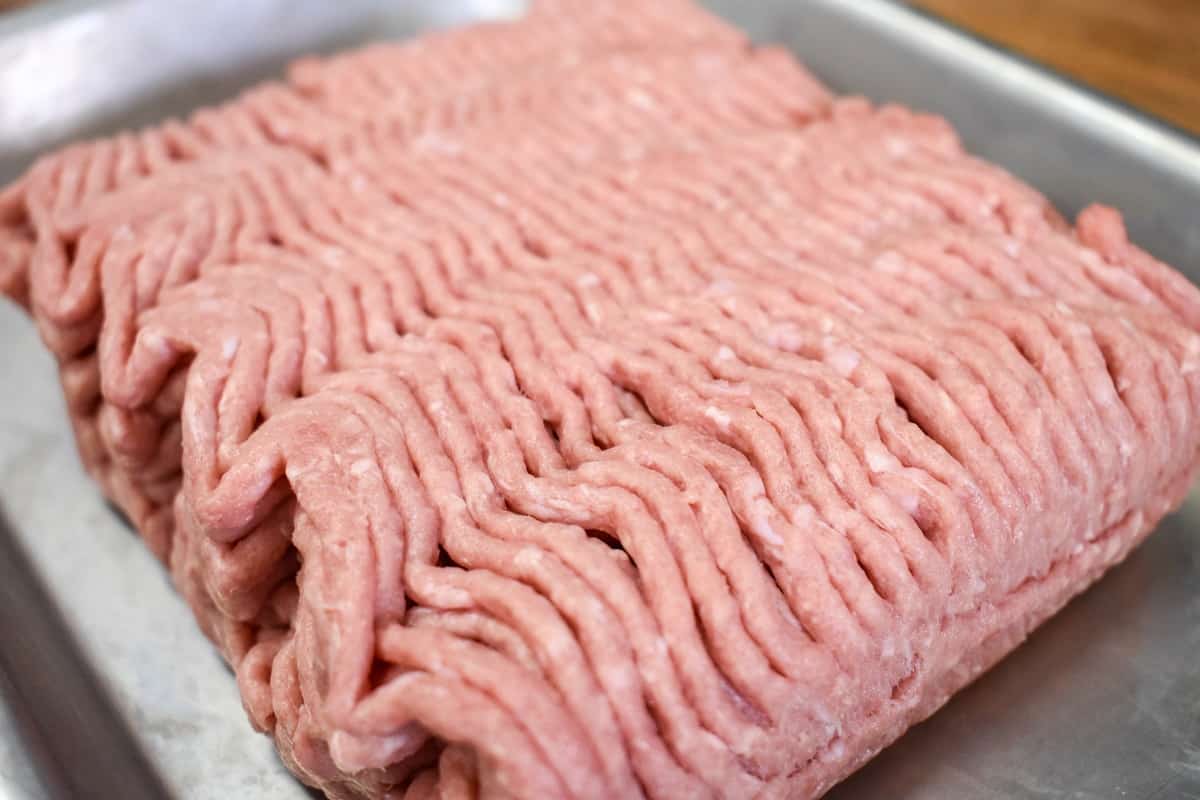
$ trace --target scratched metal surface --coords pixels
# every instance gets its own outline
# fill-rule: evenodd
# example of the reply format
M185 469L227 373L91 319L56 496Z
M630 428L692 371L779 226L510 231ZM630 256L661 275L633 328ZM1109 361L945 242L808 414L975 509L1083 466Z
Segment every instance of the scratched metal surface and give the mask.
M1194 498L1137 553L1035 634L1025 646L831 794L833 798L1160 800L1200 796L1200 595L1200 499ZM185 798L301 798L305 795L276 762L268 742L249 731L233 683L150 557L105 507L76 462L51 364L30 326L11 305L0 303L0 504L83 649L171 790ZM1097 198L1125 209L1135 238L1194 277L1200 277L1200 152L1193 143L884 0L710 0L709 4L762 39L790 44L834 88L931 109L951 117L973 149L1032 181L1068 213ZM142 124L226 97L238 88L276 72L288 56L478 18L512 14L520 0L188 0L166 6L154 0L54 0L0 20L0 183L19 173L36 153L74 137ZM0 798L41 798L4 725L0 724Z

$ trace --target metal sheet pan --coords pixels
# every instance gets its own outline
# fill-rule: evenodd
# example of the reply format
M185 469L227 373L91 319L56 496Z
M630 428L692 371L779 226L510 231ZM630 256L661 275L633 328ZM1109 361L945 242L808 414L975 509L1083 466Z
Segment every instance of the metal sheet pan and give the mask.
M1195 497L1135 555L1033 636L1029 643L832 794L837 798L1040 798L1161 800L1200 796L1200 636L1200 502ZM157 564L105 505L77 465L51 363L27 321L12 306L0 305L0 505L10 522L8 535L28 554L36 578L45 583L86 663L113 701L94 724L130 729L171 792L185 798L303 798L306 792L281 769L267 741L249 731L230 675L197 630ZM1068 213L1095 199L1124 209L1135 237L1150 250L1200 279L1200 151L1192 141L887 0L711 0L709 5L764 40L786 43L835 88L940 112L956 123L970 147L1034 183ZM290 55L519 11L519 0L184 0L169 6L153 0L52 0L0 19L0 183L17 175L37 152L71 138L142 124L226 97L240 87L275 72ZM0 797L42 797L15 750L5 720L0 717ZM40 637L51 615L34 614L0 634L0 649Z

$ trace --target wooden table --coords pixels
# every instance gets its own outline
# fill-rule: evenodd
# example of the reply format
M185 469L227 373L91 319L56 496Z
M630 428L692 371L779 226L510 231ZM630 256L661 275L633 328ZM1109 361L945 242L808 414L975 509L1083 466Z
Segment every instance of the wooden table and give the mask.
M983 37L999 43L1195 133L1200 133L1200 0L908 0L914 5L929 10Z

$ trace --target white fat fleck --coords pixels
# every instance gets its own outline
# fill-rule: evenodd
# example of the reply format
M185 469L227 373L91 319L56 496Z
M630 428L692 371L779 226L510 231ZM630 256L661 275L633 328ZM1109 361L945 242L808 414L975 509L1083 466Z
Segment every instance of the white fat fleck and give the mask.
M1011 258L1015 259L1019 257L1022 251L1022 248L1020 242L1011 239L1004 242L1003 247L1004 252Z
M787 351L798 351L803 343L803 333L794 325L783 324L770 327L766 332L765 342L771 347Z
M709 284L704 293L711 296L727 296L736 290L736 283L727 279L718 279Z
M655 646L657 651L660 656L666 656L669 651L669 646L665 637L661 636L656 638Z
M632 690L636 687L636 680L630 670L622 668L610 668L603 671L607 683L614 691L621 692Z
M872 473L896 472L901 470L902 466L896 457L877 442L870 442L865 449L865 456L868 467Z
M443 401L439 400L435 400L429 404L429 412L434 415L441 416L445 409L445 405Z
M164 336L157 332L151 330L146 332L139 337L146 348L154 351L163 356L168 356L173 355L174 351L169 341Z
M829 426L838 434L843 433L843 423L840 416L836 415L830 415L828 422Z
M505 193L497 192L492 195L492 200L494 204L502 208L507 208L510 204L510 199Z
M1084 543L1081 542L1076 544L1071 550L1070 553L1072 557L1077 556L1084 551L1085 547Z
M601 283L599 276L592 272L587 272L579 277L576 282L579 287L584 288L591 288L597 286Z
M221 351L222 357L226 362L231 361L238 350L240 342L238 335L231 335L224 340Z
M802 154L800 149L793 146L789 146L783 150L779 157L778 163L785 172L795 167Z
M967 580L965 588L966 593L970 596L977 596L983 594L987 588L987 584L980 576L972 574Z
M813 524L816 519L816 511L812 505L805 503L801 503L794 508L791 516L794 524L799 528L804 528Z
M784 541L771 524L770 517L772 510L770 505L765 499L759 501L753 525L753 532L768 543L774 546L781 546Z
M710 406L705 409L704 416L712 420L723 432L728 432L731 422L731 415L714 406Z
M285 138L289 136L292 129L289 124L282 122L275 122L272 126L274 133L281 138Z
M1186 347L1186 351L1181 363L1181 373L1185 375L1190 375L1200 370L1200 336L1193 335L1189 339Z
M828 468L828 472L831 478L835 483L840 484L843 482L844 475L839 466L835 464L830 464Z
M328 357L325 353L318 350L310 351L312 360L316 363L318 367L324 367L329 361Z
M584 306L585 315L590 322L595 323L599 322L603 317L603 313L599 305L592 303L586 303Z
M1107 408L1114 406L1117 401L1115 393L1115 388L1107 377L1093 381L1092 394L1098 403Z
M243 487L244 492L243 496L256 498L260 498L266 494L275 481L275 474L273 469L263 460L259 462L254 481L246 483Z
M834 320L830 317L826 316L821 319L819 327L821 332L824 334L830 334L834 329Z
M846 752L846 748L843 740L839 739L831 742L826 750L821 756L821 760L825 762L839 762L843 760Z
M826 737L831 740L842 732L840 723L826 706L816 703L812 708L812 714L822 725Z
M596 597L592 597L582 602L584 613L595 618L601 618L608 614L609 610L605 603Z
M752 387L745 383L738 383L727 381L722 379L718 379L708 383L710 390L714 393L726 396L743 397L749 396L752 392Z
M330 246L323 249L321 253L321 260L326 264L330 266L340 266L343 262L346 255L346 251L339 247L334 246Z
M729 346L722 346L717 350L716 357L718 361L727 361L735 358L735 353Z
M872 268L877 271L882 273L896 275L906 272L906 265L902 257L898 254L892 251L888 251L881 254L874 259L872 263Z
M1118 538L1112 538L1105 543L1104 554L1104 559L1110 562L1117 557L1122 547L1121 540Z
M198 215L205 214L208 208L208 201L202 196L195 195L185 199L183 209L187 215Z
M626 94L626 98L628 102L636 107L644 109L653 109L656 104L653 98L648 93L641 89L635 88L630 90Z
M852 376L861 361L861 357L857 351L847 347L838 347L826 355L824 361L840 375L846 378Z
M307 473L311 471L311 466L300 466L294 463L290 462L285 466L285 475L289 482L294 484L300 481Z
M919 511L919 497L913 493L905 493L898 496L897 500L901 507L909 516L916 517Z
M568 499L551 496L543 499L540 509L540 515L547 518L552 518L564 516L575 516L578 512L578 507Z
M755 726L744 729L731 744L731 747L735 747L737 752L745 753L758 751L769 742L769 738L764 730Z
M1132 387L1132 383L1128 377L1123 376L1118 379L1116 384L1116 388L1119 394L1124 394Z
M731 203L729 199L722 193L719 190L715 190L708 195L708 204L710 208L716 211L724 211L730 207ZM740 215L735 215L735 219L741 218Z
M351 466L349 470L350 474L354 476L360 476L372 470L374 465L374 464L371 460L363 458L355 461Z
M1057 300L1055 303L1055 308L1061 313L1066 316L1074 316L1074 313L1068 304L1061 300Z
M132 226L126 223L119 226L112 234L112 242L117 243L122 243L132 241L134 237Z
M366 190L368 183L367 179L362 173L355 173L350 180L350 187L353 192L357 193L361 193Z
M356 736L340 730L334 732L329 741L329 753L338 768L350 772L354 772L388 763L396 753L411 743L411 736L407 734L395 734L388 736Z
M864 313L864 309L854 302L846 298L842 298L841 301L844 306L853 313L858 314Z
M456 155L462 152L462 145L454 139L435 132L427 132L414 140L412 145L415 150L440 153L448 155Z
M888 137L885 144L888 154L895 158L899 158L904 156L911 152L912 144L908 140L898 137Z
M547 643L546 648L551 659L557 661L568 658L574 649L574 642L569 636L554 636Z
M644 319L648 322L655 324L666 324L674 321L674 316L668 312L656 310L652 310L644 313Z
M532 547L523 547L517 554L514 559L514 563L519 567L527 569L533 569L539 566L543 559L543 554L540 549Z

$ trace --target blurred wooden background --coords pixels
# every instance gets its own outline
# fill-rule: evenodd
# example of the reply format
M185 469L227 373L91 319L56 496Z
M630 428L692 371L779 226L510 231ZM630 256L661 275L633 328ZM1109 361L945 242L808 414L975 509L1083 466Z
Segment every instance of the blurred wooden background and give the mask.
M998 42L1187 129L1200 134L1200 0L908 0L911 4L936 13L975 33Z
M1200 0L906 0L979 34L1002 44L1194 132L1200 133ZM0 0L0 11L21 5L32 0Z

